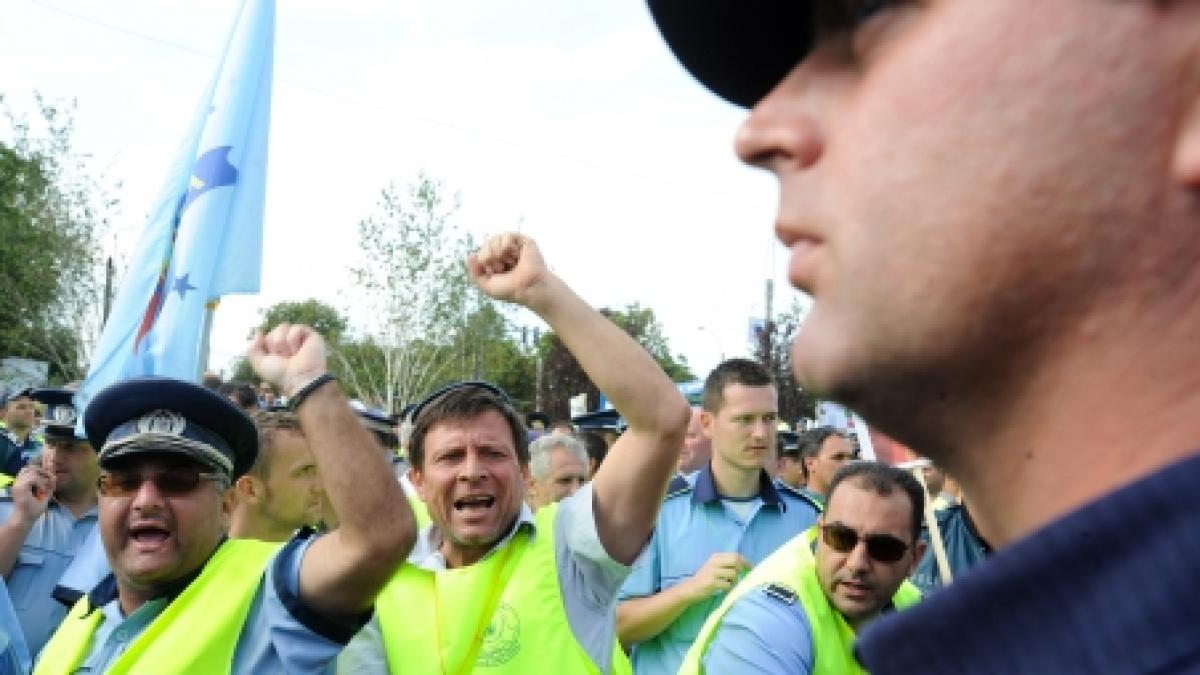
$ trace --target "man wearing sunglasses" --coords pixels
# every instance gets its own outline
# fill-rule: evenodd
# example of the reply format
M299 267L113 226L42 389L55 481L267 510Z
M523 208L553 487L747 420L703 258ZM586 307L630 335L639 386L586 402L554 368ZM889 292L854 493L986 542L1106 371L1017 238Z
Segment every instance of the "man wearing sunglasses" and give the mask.
M852 640L861 627L884 612L911 605L920 598L919 590L905 581L923 555L925 544L919 538L925 491L911 474L879 462L857 462L842 468L833 478L827 507L815 528L794 538L757 566L710 617L686 657L680 675L733 673L752 675L861 672L852 655Z
M541 507L535 514L524 501L530 475L528 433L504 392L487 383L457 383L434 393L412 410L413 428L409 446L412 481L427 506L433 523L422 531L409 560L377 600L377 617L339 659L339 670L357 673L464 673L486 668L488 673L628 673L629 665L616 641L614 616L617 592L650 537L668 479L673 472L689 416L686 400L644 349L573 293L546 265L535 243L522 235L510 234L491 238L467 263L473 280L488 296L526 306L546 321L629 425L611 448L592 481L559 502Z
M231 483L250 469L258 453L258 433L250 419L225 397L194 384L162 378L133 379L115 384L100 392L85 411L85 428L93 446L100 448L99 525L112 574L78 601L43 651L35 673L109 672L214 673L322 672L370 615L374 598L411 547L415 534L412 514L381 452L326 369L324 342L309 327L282 325L252 341L247 357L261 377L279 385L288 396L321 471L331 501L341 517L339 528L320 537L305 529L284 544L226 537L233 498Z
M40 651L65 616L68 607L52 600L52 594L65 571L96 527L97 519L96 479L99 472L96 453L86 438L76 437L76 411L72 403L73 392L65 389L37 389L30 392L31 399L47 406L46 438L39 462L21 468L14 483L0 504L0 572L6 577L10 595L31 655Z

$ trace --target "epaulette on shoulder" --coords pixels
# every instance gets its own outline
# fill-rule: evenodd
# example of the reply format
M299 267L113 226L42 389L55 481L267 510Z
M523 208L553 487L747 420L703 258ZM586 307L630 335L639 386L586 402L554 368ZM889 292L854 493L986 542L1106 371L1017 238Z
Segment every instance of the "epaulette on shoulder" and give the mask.
M798 600L798 594L794 589L786 585L779 583L772 583L762 587L762 592L770 598L783 604L788 605L794 605Z
M780 480L776 480L775 483L776 488L812 506L819 513L824 512L824 505L822 501L812 493L806 490L796 488Z
M677 475L669 483L667 489L665 499L670 499L679 495L690 493L693 488L683 475Z

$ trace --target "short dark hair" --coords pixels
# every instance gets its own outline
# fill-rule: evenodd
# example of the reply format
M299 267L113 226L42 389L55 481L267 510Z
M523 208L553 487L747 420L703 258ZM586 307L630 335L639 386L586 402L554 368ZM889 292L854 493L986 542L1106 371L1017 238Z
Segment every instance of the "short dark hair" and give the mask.
M201 385L207 389L214 391L219 391L221 387L224 383L220 375L216 374L217 373L206 372L202 377Z
M804 431L799 440L799 455L802 459L807 458L815 458L820 454L820 450L825 441L832 436L847 437L845 433L834 427L826 426L816 428Z
M597 467L603 462L608 451L608 446L603 436L596 432L591 430L581 430L576 436L583 444L589 456L595 463Z
M238 383L234 389L234 397L237 404L244 409L253 409L257 407L258 401L258 396L253 386L247 383Z
M259 433L260 450L248 473L264 480L268 477L270 470L275 443L275 434L282 430L288 430L303 436L303 431L297 415L289 411L281 411L264 411L253 413L252 418Z
M434 399L418 405L408 449L408 453L412 466L418 469L423 468L425 436L436 424L449 420L466 420L474 418L490 410L498 412L505 420L510 428L518 460L521 466L527 466L529 462L529 435L518 414L506 398L482 386L463 382L463 386L452 387L436 394Z
M774 386L774 381L771 375L763 365L750 359L734 358L722 362L712 370L705 380L702 397L702 409L711 413L718 412L723 405L725 389L730 385L737 384L754 387L767 386Z
M849 481L861 488L872 491L881 496L889 497L897 486L907 495L912 507L911 522L911 536L914 543L919 536L923 517L925 498L924 491L917 479L908 472L879 461L856 461L847 464L838 470L831 481L828 493L827 503L831 502L837 488L842 482Z

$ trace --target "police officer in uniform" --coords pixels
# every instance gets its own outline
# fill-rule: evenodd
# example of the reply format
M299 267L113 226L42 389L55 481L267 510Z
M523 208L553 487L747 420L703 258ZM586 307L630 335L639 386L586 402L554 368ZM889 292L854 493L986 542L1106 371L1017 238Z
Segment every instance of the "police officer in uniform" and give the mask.
M320 673L370 615L375 596L413 544L415 531L412 515L375 442L358 421L333 377L327 374L324 342L310 327L283 325L253 340L247 356L259 375L282 388L296 411L341 519L340 528L320 537L305 529L285 544L226 538L233 496L229 486L254 463L259 441L253 422L227 399L198 385L159 377L119 382L100 392L85 411L85 429L100 458L100 530L113 573L77 602L40 657L34 673L49 674L133 669L158 673Z
M30 392L31 399L47 405L45 447L39 464L21 467L14 483L0 502L0 570L7 578L8 588L27 644L34 655L40 650L66 614L67 607L51 599L53 591L67 567L97 526L96 480L99 473L96 453L87 439L76 435L76 411L72 403L74 392L63 389L40 389Z
M780 546L815 523L819 512L816 501L770 476L765 467L775 462L777 394L770 374L761 364L745 359L730 359L718 365L705 380L701 421L703 433L711 439L711 459L698 470L672 481L648 552L622 587L617 624L622 642L633 647L633 666L638 675L673 675L710 612L718 606L723 594L736 584L741 575Z
M861 461L840 469L832 481L828 505L816 528L794 538L756 567L709 618L686 657L679 674L724 673L775 675L779 673L849 675L863 672L852 656L852 642L858 629L881 613L916 603L921 594L906 579L922 556L924 545L918 538L925 491L909 473L882 463Z
M27 388L12 392L5 401L4 414L4 426L0 430L0 474L8 478L1 481L8 485L27 461L41 450L42 445L34 436L33 432L35 425L35 407L31 389Z

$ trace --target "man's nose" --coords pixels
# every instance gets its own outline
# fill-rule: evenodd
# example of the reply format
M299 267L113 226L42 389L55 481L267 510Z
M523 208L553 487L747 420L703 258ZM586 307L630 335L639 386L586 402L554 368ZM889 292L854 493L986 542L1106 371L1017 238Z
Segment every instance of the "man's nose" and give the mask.
M164 503L164 497L154 480L144 477L135 493L130 507L137 510L151 510L161 508Z
M757 103L739 129L735 139L735 150L740 159L745 163L778 173L811 168L820 158L824 149L824 140L813 106L809 105L804 94L806 75L798 67Z

